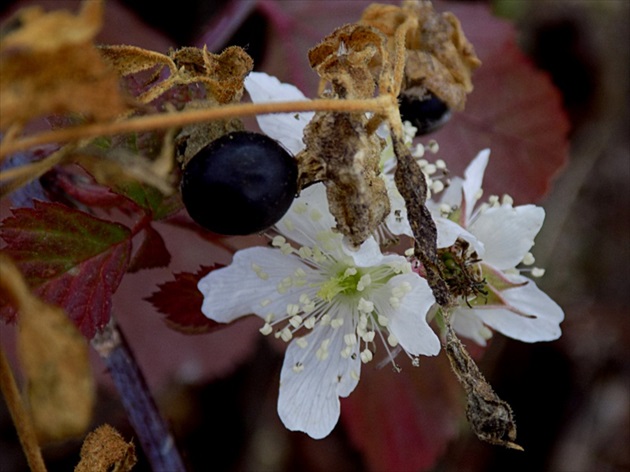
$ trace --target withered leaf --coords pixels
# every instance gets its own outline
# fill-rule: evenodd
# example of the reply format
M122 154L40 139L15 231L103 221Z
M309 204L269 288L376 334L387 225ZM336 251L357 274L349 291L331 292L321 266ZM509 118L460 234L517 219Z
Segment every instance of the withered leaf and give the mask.
M7 256L0 254L0 281L4 294L9 297L18 308L20 314L18 324L18 352L26 380L26 396L37 434L41 441L58 440L83 434L91 420L95 397L95 388L88 357L88 347L86 341L63 311L59 308L44 302L32 294L20 272Z
M194 84L200 84L206 91L205 99L216 104L225 104L239 101L243 93L243 80L253 68L253 60L243 49L237 46L228 47L219 54L210 53L206 48L186 47L169 52L169 56L132 46L115 46L101 46L100 51L104 59L123 77L130 76L148 70L153 74L143 80L151 86L135 97L141 103L150 103L162 95L178 87ZM158 80L160 72L164 67L168 68L168 76L162 80Z
M183 79L196 80L201 80L208 90L209 98L213 98L220 104L226 104L240 100L243 92L243 82L248 73L253 69L253 60L243 49L237 46L230 46L218 54L211 53L204 49L188 47L177 50L171 56L178 67L179 73Z
M363 13L360 23L375 27L389 38L388 47L391 56L394 57L394 37L397 29L409 18L413 18L417 24L407 32L405 44L407 51L402 90L414 89L413 93L423 96L428 90L444 101L451 109L460 110L464 108L466 96L473 88L471 78L472 71L481 64L474 51L473 47L465 37L458 19L451 13L437 13L430 2L407 1L400 7L392 5L372 4Z
M168 67L171 73L175 73L177 68L172 59L163 54L145 49L136 46L124 45L101 45L98 49L106 61L117 71L120 76L125 76L154 68L158 65L162 65Z
M353 99L370 98L374 95L376 83L378 82L383 61L383 52L385 45L385 37L377 30L368 26L356 24L348 24L337 29L322 40L323 41L309 51L309 59L311 67L315 70L323 81L331 83L333 91L336 97Z
M55 114L76 113L99 120L113 118L125 110L125 101L120 92L118 78L114 71L103 61L92 40L100 29L102 18L102 1L84 1L80 12L76 15L64 10L45 13L40 8L34 7L23 10L20 16L20 27L9 32L0 43L0 126L3 130L14 124L23 124L34 118Z

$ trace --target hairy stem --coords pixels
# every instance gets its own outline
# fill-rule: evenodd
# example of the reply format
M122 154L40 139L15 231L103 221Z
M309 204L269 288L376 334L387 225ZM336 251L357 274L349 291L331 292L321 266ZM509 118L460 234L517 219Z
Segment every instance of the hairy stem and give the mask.
M185 471L185 467L166 423L159 412L141 371L129 346L122 333L116 326L112 319L111 323L100 333L93 338L92 345L104 360L121 397L126 412L154 472L174 472Z

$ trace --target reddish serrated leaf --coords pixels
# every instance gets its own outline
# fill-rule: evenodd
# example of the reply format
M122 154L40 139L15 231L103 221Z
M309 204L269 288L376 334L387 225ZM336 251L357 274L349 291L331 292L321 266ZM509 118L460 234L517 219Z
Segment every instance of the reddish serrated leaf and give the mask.
M166 246L164 240L158 231L149 223L144 228L144 238L133 258L128 270L129 273L133 273L143 269L148 269L164 267L168 266L171 261L171 255Z
M382 472L391 471L422 471L430 469L445 451L447 444L456 435L458 422L464 412L461 393L444 356L424 360L419 368L408 366L399 373L395 372L388 366L379 369L369 364L362 369L361 381L356 389L349 397L342 400L341 420L352 442L362 453L369 470ZM402 364L407 359L400 359Z
M111 297L120 283L128 265L131 247L131 231L122 225L106 221L57 203L35 202L34 208L24 208L13 210L13 216L6 218L0 228L0 236L7 244L3 251L11 257L21 270L28 284L43 299L62 307L87 338L91 338L97 330L108 322L111 309ZM0 316L10 321L14 315L13 311L6 308L0 311Z
M168 326L175 330L188 334L202 334L228 325L215 322L204 316L201 311L203 297L197 286L200 279L211 271L220 268L220 264L209 267L203 265L198 272L194 273L185 272L174 274L175 280L166 282L159 285L159 289L146 299L160 312L166 315L164 319Z

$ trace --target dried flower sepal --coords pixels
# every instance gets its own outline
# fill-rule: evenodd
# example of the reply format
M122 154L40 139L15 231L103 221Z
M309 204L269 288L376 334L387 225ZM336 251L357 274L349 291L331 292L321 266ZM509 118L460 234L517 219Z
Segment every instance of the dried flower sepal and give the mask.
M492 444L523 451L522 447L515 443L516 437L516 426L511 408L508 403L498 397L490 385L485 379L476 364L470 356L450 325L449 319L445 316L445 350L453 370L459 382L464 388L467 394L467 418L473 431L479 439Z
M437 229L428 209L425 204L427 195L427 188L426 179L419 166L402 140L398 138L393 138L394 151L397 158L397 165L394 178L397 188L405 200L409 222L415 239L414 254L423 264L428 282L438 303L442 306L449 306L451 297L449 289L441 274L437 250Z

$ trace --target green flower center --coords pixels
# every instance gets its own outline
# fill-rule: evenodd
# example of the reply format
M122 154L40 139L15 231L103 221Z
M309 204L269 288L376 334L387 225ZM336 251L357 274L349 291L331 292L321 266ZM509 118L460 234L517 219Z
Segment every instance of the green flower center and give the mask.
M334 274L321 284L320 288L316 295L329 303L333 298L340 294L349 295L353 295L362 290L369 284L367 280L370 274L365 274L354 267L343 266L341 269L334 271Z

